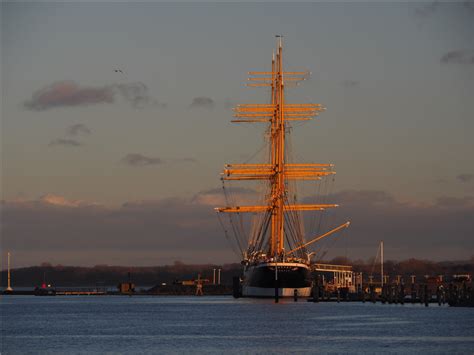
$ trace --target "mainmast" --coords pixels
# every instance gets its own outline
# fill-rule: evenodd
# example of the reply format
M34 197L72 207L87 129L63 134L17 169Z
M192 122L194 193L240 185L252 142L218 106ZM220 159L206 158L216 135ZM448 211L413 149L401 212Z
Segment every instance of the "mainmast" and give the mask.
M270 186L270 193L267 198L266 204L261 206L229 206L215 209L219 212L237 213L246 212L253 212L270 213L270 235L268 239L268 255L278 259L285 257L285 214L311 210L319 211L338 206L334 204L291 204L288 198L287 181L292 180L319 180L324 176L335 174L332 164L294 164L286 161L285 148L285 137L289 122L310 120L326 109L320 104L307 103L303 104L290 104L285 102L285 84L295 84L309 77L310 72L285 72L283 68L282 51L283 53L282 36L277 36L277 47L272 58L272 72L256 71L249 72L250 76L248 86L255 87L271 87L271 104L248 104L238 105L234 110L236 119L231 122L256 122L269 123L270 141L270 162L262 164L226 164L223 174L222 180L267 180ZM302 246L304 241L302 237L294 247ZM257 237L263 238L264 234ZM262 232L267 228L261 228Z
M276 66L274 84L275 84L274 97L274 103L275 115L272 121L271 138L273 149L271 153L273 164L272 163L275 173L271 182L272 190L271 198L272 206L271 231L271 242L270 255L278 256L284 251L284 241L283 237L284 229L283 223L284 217L284 198L285 194L284 171L285 142L284 105L284 91L282 57L282 36L277 36L278 40L277 47Z

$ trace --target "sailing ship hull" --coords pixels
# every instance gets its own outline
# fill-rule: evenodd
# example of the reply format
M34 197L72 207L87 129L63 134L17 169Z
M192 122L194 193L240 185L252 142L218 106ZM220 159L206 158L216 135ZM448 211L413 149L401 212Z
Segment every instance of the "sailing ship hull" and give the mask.
M310 267L304 263L272 262L263 262L258 264L247 266L244 272L244 278L242 286L242 297L275 297L275 289L278 288L278 295L281 297L293 297L296 289L298 297L309 297L311 293L311 276Z

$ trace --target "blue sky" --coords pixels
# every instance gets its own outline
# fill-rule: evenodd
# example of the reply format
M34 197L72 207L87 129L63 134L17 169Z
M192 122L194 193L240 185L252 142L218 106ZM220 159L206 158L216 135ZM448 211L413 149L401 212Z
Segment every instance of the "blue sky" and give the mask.
M2 3L2 198L5 203L71 201L69 208L79 202L116 211L129 202L171 199L190 200L220 186L219 173L224 163L239 162L251 155L261 146L262 130L254 126L233 126L230 104L267 101L267 91L244 87L247 70L268 69L275 34L285 35L285 67L292 69L309 69L313 72L312 79L287 94L293 102L321 102L329 109L314 121L295 128L293 142L299 157L307 161L335 163L338 172L334 191L381 191L401 203L435 208L442 197L456 198L466 210L465 231L466 244L446 254L446 258L469 257L472 253L472 208L474 191L473 134L474 50L473 2L441 3L280 3L276 4L220 3L104 3ZM43 106L37 106L42 93L75 92L74 101L62 101L63 95ZM23 238L20 232L8 223L2 237L6 247ZM28 260L58 260L57 255L47 248L43 252L29 251ZM190 261L206 258L230 259L223 244L219 252L181 258ZM422 252L425 257L443 258L441 252L413 249L413 257ZM119 264L127 262L118 251L103 251ZM95 263L79 252L71 251L78 263ZM372 235L360 256L368 256L370 240L375 244L381 235ZM215 231L211 221L204 229L219 238L218 224ZM166 257L178 259L181 252L167 252ZM401 258L407 253L394 248L394 257ZM103 99L91 98L91 94L105 94ZM357 235L354 231L353 244L357 245ZM73 134L72 126L82 127ZM129 263L140 263L138 256Z

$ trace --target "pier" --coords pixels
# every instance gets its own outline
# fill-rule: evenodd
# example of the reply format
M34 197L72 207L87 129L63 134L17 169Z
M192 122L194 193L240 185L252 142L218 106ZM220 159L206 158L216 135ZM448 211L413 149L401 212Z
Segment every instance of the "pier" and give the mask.
M384 283L374 283L371 278L369 283L355 283L354 287L350 285L339 287L340 280L334 278L333 283L326 283L322 275L317 275L313 283L312 295L307 302L367 302L387 304L398 304L402 305L406 303L415 304L419 304L427 306L431 303L442 305L447 304L451 306L474 307L474 286L471 278L465 275L461 278L455 276L453 280L449 282L443 282L441 277L435 278L426 278L417 283L412 276L412 284L406 285L401 277L397 277L396 281L389 283L386 277ZM363 280L360 274L358 280Z

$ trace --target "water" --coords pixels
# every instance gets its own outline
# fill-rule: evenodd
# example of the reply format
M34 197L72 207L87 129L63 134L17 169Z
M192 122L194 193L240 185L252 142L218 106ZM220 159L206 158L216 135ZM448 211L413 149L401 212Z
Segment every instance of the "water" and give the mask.
M36 353L202 353L353 353L470 353L474 353L474 309L431 305L427 308L420 305L388 305L363 303L311 303L301 300L296 303L289 299L275 305L271 300L234 299L230 297L176 297L70 296L42 297L26 296L3 296L1 300L2 334L1 354Z

